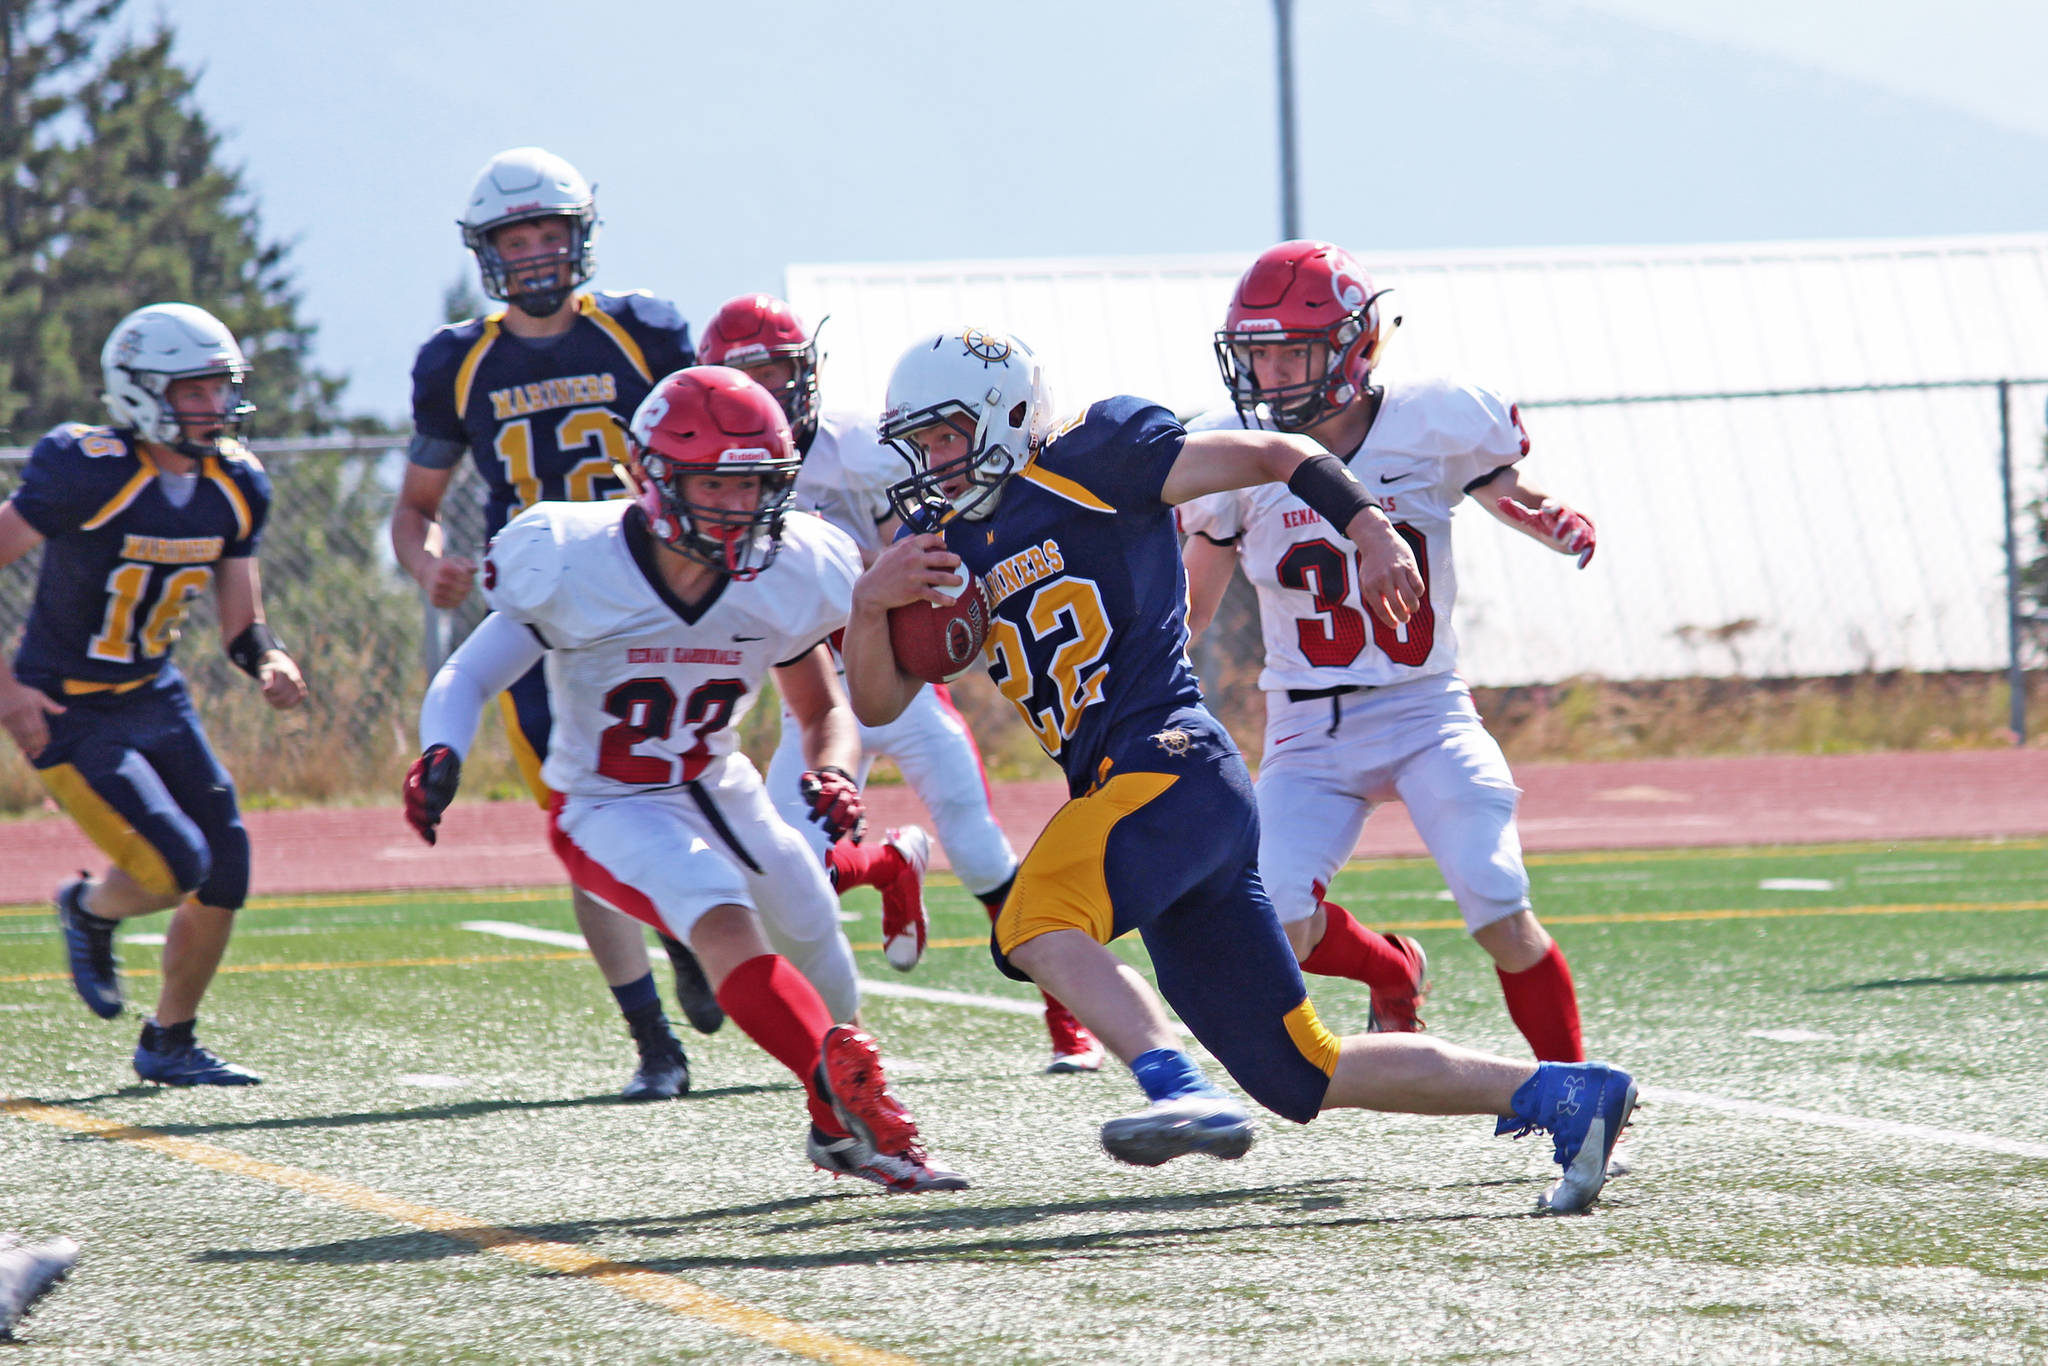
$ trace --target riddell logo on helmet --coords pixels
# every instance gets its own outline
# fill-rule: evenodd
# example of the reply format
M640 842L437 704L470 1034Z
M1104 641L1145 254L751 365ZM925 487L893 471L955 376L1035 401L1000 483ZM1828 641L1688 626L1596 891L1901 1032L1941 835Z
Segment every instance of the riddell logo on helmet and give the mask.
M718 463L758 463L773 459L772 454L767 448L729 448L721 452Z
M737 366L766 361L771 358L768 348L760 343L750 343L745 345L732 347L726 353L724 364L731 366Z
M1283 325L1278 319L1258 318L1241 320L1232 330L1239 332L1277 332L1285 330Z

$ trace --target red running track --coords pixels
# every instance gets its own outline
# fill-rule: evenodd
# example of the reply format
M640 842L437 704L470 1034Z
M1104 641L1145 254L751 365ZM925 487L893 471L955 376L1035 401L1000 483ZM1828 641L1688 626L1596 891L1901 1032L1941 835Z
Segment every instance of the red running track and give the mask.
M1525 790L1519 825L1530 852L2048 836L2048 749L1528 765L1517 772ZM247 817L255 849L254 895L544 885L564 880L544 838L542 814L527 803L456 803L445 821L439 846L429 848L412 835L396 807L251 812ZM61 816L0 823L0 902L38 902L81 868L99 870L105 859ZM1021 852L1065 797L1062 783L1038 780L996 787L997 815ZM1374 814L1355 852L1361 857L1415 856L1425 852L1401 805ZM906 786L879 786L869 792L870 821L875 828L929 818Z

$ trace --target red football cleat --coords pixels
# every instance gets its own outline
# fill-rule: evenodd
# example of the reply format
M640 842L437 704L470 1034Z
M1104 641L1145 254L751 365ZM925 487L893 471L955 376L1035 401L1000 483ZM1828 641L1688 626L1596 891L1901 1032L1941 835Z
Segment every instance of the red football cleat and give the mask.
M1408 935L1384 935L1412 965L1412 980L1405 990L1371 989L1367 1032L1422 1032L1427 1028L1419 1017L1419 1010L1427 991L1428 967L1426 955L1420 944Z
M1105 1058L1105 1051L1097 1039L1063 1004L1048 1001L1045 1018L1052 1045L1052 1058L1045 1071L1052 1074L1063 1074L1100 1071Z
M929 921L922 894L924 874L930 862L931 838L919 825L909 825L887 831L884 842L901 856L906 867L894 880L879 885L883 909L883 939L885 956L892 967L907 973L919 963L927 945Z

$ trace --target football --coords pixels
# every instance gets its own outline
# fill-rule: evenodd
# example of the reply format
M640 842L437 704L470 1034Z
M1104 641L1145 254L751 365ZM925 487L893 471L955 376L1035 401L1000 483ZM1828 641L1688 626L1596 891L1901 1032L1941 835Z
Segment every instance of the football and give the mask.
M892 649L899 666L907 673L931 683L948 683L971 669L980 657L989 624L989 610L982 584L962 564L956 572L966 577L956 600L943 607L920 601L894 607L888 614Z

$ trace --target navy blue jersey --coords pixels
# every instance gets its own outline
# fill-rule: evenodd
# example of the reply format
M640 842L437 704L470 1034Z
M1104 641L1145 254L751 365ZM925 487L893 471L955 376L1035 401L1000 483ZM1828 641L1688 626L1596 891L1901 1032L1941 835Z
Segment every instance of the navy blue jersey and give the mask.
M501 313L443 327L420 349L413 370L413 421L419 436L466 446L488 488L486 533L493 536L515 513L540 501L584 501L612 496L622 488L613 470L626 456L625 424L656 381L695 362L689 329L673 305L642 292L579 294L574 301L577 319L567 334L535 342L504 331Z
M1171 712L1201 704L1199 685L1186 659L1185 578L1172 512L1158 495L1186 434L1168 410L1140 399L1123 397L1100 401L1049 439L1032 462L1005 485L994 517L980 522L956 518L945 529L946 543L985 584L994 610L985 654L991 678L1063 768L1076 795L1101 779L1104 759L1119 763L1127 742L1168 728Z
M230 442L227 454L199 461L197 484L182 507L173 502L159 482L157 466L129 433L68 423L52 430L35 445L12 504L46 542L32 608L14 668L19 679L50 693L93 691L149 680L165 666L191 599L211 585L216 561L255 555L271 499L270 481L255 458ZM65 680L89 686L65 689Z

